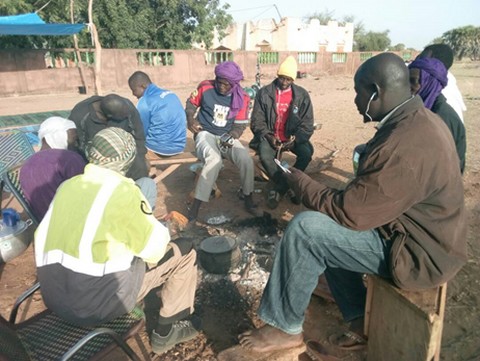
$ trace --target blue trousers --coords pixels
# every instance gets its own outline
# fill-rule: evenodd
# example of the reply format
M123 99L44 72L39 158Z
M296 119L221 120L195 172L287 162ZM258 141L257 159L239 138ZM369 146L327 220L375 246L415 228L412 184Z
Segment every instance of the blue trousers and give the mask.
M259 316L264 322L289 334L301 334L305 315L312 294L317 284L319 276L325 273L329 286L345 320L349 322L364 315L366 296L366 290L362 280L362 273L376 274L386 278L390 277L387 261L391 243L382 239L376 230L356 231L343 227L324 214L313 211L306 211L296 215L290 222L276 251L273 267L268 282L264 291L258 312Z

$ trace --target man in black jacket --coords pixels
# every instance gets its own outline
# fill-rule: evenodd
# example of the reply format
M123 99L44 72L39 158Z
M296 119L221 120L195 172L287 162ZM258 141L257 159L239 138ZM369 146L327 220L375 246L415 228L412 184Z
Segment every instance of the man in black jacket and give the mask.
M76 125L80 145L80 149L86 160L87 149L93 138L99 131L109 127L118 127L128 132L134 137L136 145L136 156L131 167L126 175L129 178L133 179L140 188L153 209L156 203L157 193L156 184L152 179L148 177L148 165L145 158L146 151L144 130L139 113L131 101L116 94L109 94L105 96L92 96L78 103L72 110L69 117Z
M292 151L297 157L294 167L300 170L304 171L312 159L313 147L309 140L313 133L313 106L308 92L303 88L294 84L297 72L297 63L293 57L289 55L280 66L275 80L270 84L260 89L256 97L251 117L251 129L255 138L249 143L251 147L257 150L262 164L275 187L268 193L267 205L273 209L277 207L280 199L288 190L288 185L282 176L280 168L275 164L274 159L279 159L283 151ZM294 196L291 201L298 203Z

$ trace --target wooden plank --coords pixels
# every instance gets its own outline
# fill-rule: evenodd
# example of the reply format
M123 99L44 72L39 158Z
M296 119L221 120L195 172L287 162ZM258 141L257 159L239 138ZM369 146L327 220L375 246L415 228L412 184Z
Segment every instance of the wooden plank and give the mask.
M199 161L195 154L191 152L185 152L181 154L169 157L161 157L149 151L146 158L151 168L150 172L150 176L154 179L155 183L158 183L169 175L174 171L182 164L190 163L194 163ZM161 166L167 166L167 168L163 170L158 168Z
M394 287L395 291L396 291L412 303L416 305L426 312L438 312L438 293L439 289L437 288L428 289L420 291L407 291Z
M371 305L373 297L374 289L374 285L372 276L369 275L367 279L367 287L366 304L364 320L364 333L367 337L368 339L369 328L371 313Z
M275 351L267 353L259 353L249 350L244 347L240 345L236 345L222 351L218 354L217 359L219 361L298 361L300 355L304 353L306 349L304 344L294 348L283 350Z
M190 156L192 155L180 158L176 158L156 159L148 159L151 166L163 165L175 164L192 163L197 162L199 161L197 157L195 156Z
M181 164L172 164L166 169L160 173L157 173L157 175L154 179L155 183L157 183L159 182L175 171Z
M441 344L443 329L443 322L445 313L446 303L447 288L447 284L446 283L440 286L439 295L438 305L439 305L438 315L441 321L439 324L438 333L438 335L436 335L437 340L437 346L435 351L433 360L436 361L440 361L440 354Z

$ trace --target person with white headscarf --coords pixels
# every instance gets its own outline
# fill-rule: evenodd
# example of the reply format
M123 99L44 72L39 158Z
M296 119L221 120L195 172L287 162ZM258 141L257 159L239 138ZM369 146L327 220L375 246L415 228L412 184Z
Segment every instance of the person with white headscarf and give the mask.
M41 149L24 163L20 171L20 184L26 199L38 221L42 220L57 190L57 189L63 181L79 174L83 173L86 162L80 154L75 151L77 148L77 136L75 123L70 120L59 117L50 117L41 123L38 134L41 144Z
M75 148L78 140L77 135L76 126L74 122L68 119L56 116L45 119L40 126L38 133L39 138L41 143L42 149L70 149Z

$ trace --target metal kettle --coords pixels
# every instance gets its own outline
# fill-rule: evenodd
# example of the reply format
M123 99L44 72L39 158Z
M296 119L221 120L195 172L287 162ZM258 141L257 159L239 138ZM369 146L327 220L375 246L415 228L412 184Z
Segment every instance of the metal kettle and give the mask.
M31 219L25 221L17 220L12 224L10 221L6 222L3 218L0 222L0 264L7 262L22 254L29 246L33 239L35 228Z

